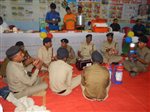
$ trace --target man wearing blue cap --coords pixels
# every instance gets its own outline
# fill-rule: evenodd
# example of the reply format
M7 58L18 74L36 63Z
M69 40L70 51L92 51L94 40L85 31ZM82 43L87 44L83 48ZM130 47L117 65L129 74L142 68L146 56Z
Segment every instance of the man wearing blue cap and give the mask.
M138 52L135 54L133 54L129 56L128 60L125 60L123 64L125 69L129 72L132 77L133 77L137 75L138 75L139 72L143 72L147 71L147 66L149 65L150 61L150 49L146 47L146 45L148 41L147 37L145 36L140 36L137 49L136 51ZM134 57L134 61L130 59L133 59Z
M84 69L82 74L81 75L81 86L83 95L86 99L91 100L103 101L108 97L108 93L111 82L110 81L110 77L109 72L106 68L101 66L100 64L103 62L103 58L101 54L97 51L94 51L91 56L92 56L92 59L93 65L89 66Z
M50 82L49 80L51 90L57 94L60 95L64 96L69 94L72 92L72 88L73 89L79 85L81 81L81 77L80 75L76 76L78 77L72 78L73 69L72 71L73 67L66 63L67 57L68 59L69 54L68 50L65 48L60 47L57 51L57 59L59 60L55 61L51 62L51 63L48 70L49 72L49 76Z
M40 69L42 64L39 59L37 59L32 63L35 67L36 68L34 72L29 76L26 69L25 68L22 62L24 58L24 54L21 50L19 46L11 46L6 52L6 54L10 61L9 62L6 69L6 76L8 85L10 90L16 98L20 98L24 96L30 96L42 90L45 90L47 88L47 84L43 82L42 83L39 77L38 78L39 69Z
M38 53L38 57L43 63L43 65L41 69L43 70L41 71L47 71L49 65L53 57L53 53L52 42L50 38L44 38L43 41L43 46L39 48Z

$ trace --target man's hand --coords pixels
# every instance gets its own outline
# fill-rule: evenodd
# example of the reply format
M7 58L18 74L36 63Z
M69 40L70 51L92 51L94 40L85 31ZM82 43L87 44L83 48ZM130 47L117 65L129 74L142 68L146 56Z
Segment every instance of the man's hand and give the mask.
M40 69L43 63L44 62L40 61L40 59L36 59L33 61L33 65L38 69Z

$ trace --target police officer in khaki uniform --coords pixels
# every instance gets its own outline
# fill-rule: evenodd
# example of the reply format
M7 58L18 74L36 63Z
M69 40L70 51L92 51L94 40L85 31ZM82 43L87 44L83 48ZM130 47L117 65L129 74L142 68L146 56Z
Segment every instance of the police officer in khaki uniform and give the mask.
M91 42L92 40L92 34L87 34L86 37L86 41L82 43L81 44L81 45L78 51L78 57L82 60L86 60L91 59L91 56L92 52L96 50L95 44Z
M32 72L31 71L33 67L34 66L30 63L32 63L34 59L28 54L27 50L25 50L25 47L23 42L21 41L17 41L19 42L16 42L15 46L19 46L22 51L24 54L23 64L26 68L28 72ZM0 69L0 76L1 74L4 79L5 82L6 80L5 81L6 75L6 68L9 61L10 60L6 57L2 63Z
M122 57L119 55L118 54L119 49L118 44L117 42L113 41L113 36L114 34L113 33L109 33L105 36L107 36L107 41L104 41L102 45L101 52L103 53L104 63L106 63L110 64L114 62L118 62L122 60Z
M39 69L41 68L42 64L40 60L38 59L36 59L33 63L36 69L35 70L31 75L31 76L28 75L26 70L22 62L24 57L24 53L21 51L20 47L16 46L11 46L6 52L6 54L10 61L9 62L6 69L6 75L7 81L9 88L16 98L20 98L24 96L30 96L37 92L42 91L40 90L45 90L48 86L44 81L43 83L39 77L38 78Z
M105 100L108 96L108 93L111 82L110 81L110 77L109 72L106 68L101 66L101 65L99 64L103 62L103 58L101 54L97 51L95 51L92 53L92 57L93 65L89 66L84 69L82 74L81 75L81 86L83 94L84 97L89 100L96 100L101 101Z
M129 60L124 61L123 66L124 64L125 69L130 72L130 75L134 77L135 76L140 72L144 72L147 71L147 66L149 65L150 61L150 49L146 47L147 41L148 43L148 40L146 36L143 36L139 38L138 47L136 51L136 54L129 55L131 56L127 59Z
M45 72L48 70L48 67L50 63L53 59L53 53L52 40L49 38L44 38L43 41L43 46L41 46L38 50L38 57L43 63L43 65L41 69L44 73Z
M70 45L67 44L69 43L68 39L65 39L65 38L61 40L61 47L66 48L67 49L69 53L69 57L67 59L67 63L70 64L75 64L76 62L76 58L75 53L73 49Z

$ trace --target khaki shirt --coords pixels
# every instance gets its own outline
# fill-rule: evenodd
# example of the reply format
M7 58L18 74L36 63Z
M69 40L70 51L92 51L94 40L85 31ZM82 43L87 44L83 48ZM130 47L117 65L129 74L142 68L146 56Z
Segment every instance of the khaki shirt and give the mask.
M53 54L53 48L51 47L47 50L45 46L41 46L43 47L39 48L38 53L38 58L42 60L44 63L48 65L51 61Z
M8 57L7 59L6 57L5 59L2 63L0 69L0 74L2 77L6 77L6 68L9 61Z
M93 65L88 67L84 69L83 74L80 76L82 77L81 80L82 85L85 87L85 91L84 92L85 96L91 99L95 98L97 99L101 99L105 98L107 94L107 90L105 89L109 86L110 80L109 71L105 68L97 64L93 64Z
M119 47L117 42L113 41L112 42L112 43L107 42L109 41L104 41L104 42L101 49L102 53L107 54L106 49L112 48L113 49L117 51L119 51Z
M144 49L137 48L137 55L139 55L139 57L143 59L146 63L150 63L150 49L146 47L142 48ZM142 64L142 63L138 61L137 63ZM145 66L147 66L146 64ZM143 63L143 65L144 65L144 64Z
M65 90L71 86L72 74L72 69L74 68L65 62L61 60L59 60L55 61L51 62L51 63L48 70L49 71L49 75L50 83L49 81L51 89L53 92L59 92L63 90Z
M93 43L87 44L86 42L82 42L84 43L81 43L81 45L79 49L80 53L81 51L81 55L82 55L84 60L89 59L91 59L91 56L92 52L96 50L96 48L94 44Z
M76 59L75 53L72 47L68 45L67 44L67 48L65 49L67 49L69 53L69 57L67 58L67 62L68 64L73 63L75 63Z
M7 66L6 71L7 80L8 84L10 90L14 92L19 92L24 90L28 87L32 86L36 81L38 77L37 78L39 70L37 68L35 71L32 75L32 77L29 77L26 70L25 69L22 63L18 63L16 62L10 61Z

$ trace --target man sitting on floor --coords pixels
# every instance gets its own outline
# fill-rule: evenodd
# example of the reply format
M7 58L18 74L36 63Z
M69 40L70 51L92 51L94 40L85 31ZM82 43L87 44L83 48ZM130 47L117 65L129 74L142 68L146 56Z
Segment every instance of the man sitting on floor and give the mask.
M69 57L67 59L67 63L70 64L75 64L76 60L75 52L74 52L73 48L69 45L67 44L69 43L68 39L65 38L61 40L61 47L66 48L67 49L69 53Z
M91 56L92 52L96 50L95 44L93 43L92 42L92 34L87 34L86 37L86 41L82 43L81 44L81 45L78 52L78 57L82 60L86 60L91 59Z
M98 51L95 51L92 53L92 57L93 65L89 66L84 69L82 74L81 75L81 86L83 95L86 99L90 100L94 100L103 101L108 97L108 92L110 87L111 81L110 83L110 78L109 71L104 67L99 64L103 62L103 58L102 56Z
M131 73L129 74L133 77L136 76L139 72L143 72L147 71L147 66L149 65L150 61L150 49L147 48L146 45L148 41L147 37L146 36L142 36L139 38L138 47L136 51L136 54L129 55L128 60L125 60L123 64L125 69Z
M111 33L107 33L106 37L107 35L107 40L103 42L101 50L102 54L103 52L104 63L108 63L109 64L113 63L117 63L122 60L122 58L119 54L118 56L119 49L118 42L115 42L113 39L113 35L115 34Z
M43 63L43 65L41 69L43 70L41 71L47 71L49 65L53 57L53 53L52 42L50 38L44 38L43 41L43 46L39 48L38 53L38 57Z
M68 50L65 48L60 47L57 51L57 59L59 60L55 61L51 62L51 63L48 70L49 70L50 87L52 91L60 95L64 95L63 96L70 94L72 92L72 88L73 89L79 85L81 81L81 77L80 75L74 78L72 78L72 74L73 70L72 72L73 67L66 63L67 57L68 59L69 54Z
M22 62L24 57L24 53L21 51L20 47L16 46L11 46L6 52L6 54L10 61L9 62L6 69L6 76L8 85L10 90L14 95L16 98L20 98L24 96L30 96L40 91L45 90L48 86L44 81L43 83L39 77L38 78L39 69L40 69L42 64L39 59L36 59L33 63L33 64L35 67L36 68L33 74L31 74L31 76L28 75L26 70Z
M23 42L21 41L17 41L19 42L16 42L15 46L21 47L20 48L24 54L24 58L22 62L23 62L23 65L27 68L25 69L29 72L31 72L31 71L33 67L32 63L34 59L28 54L27 50L25 50L25 47ZM6 68L9 61L10 60L6 57L2 63L0 69L0 74L3 78L5 82L7 82L6 79Z

